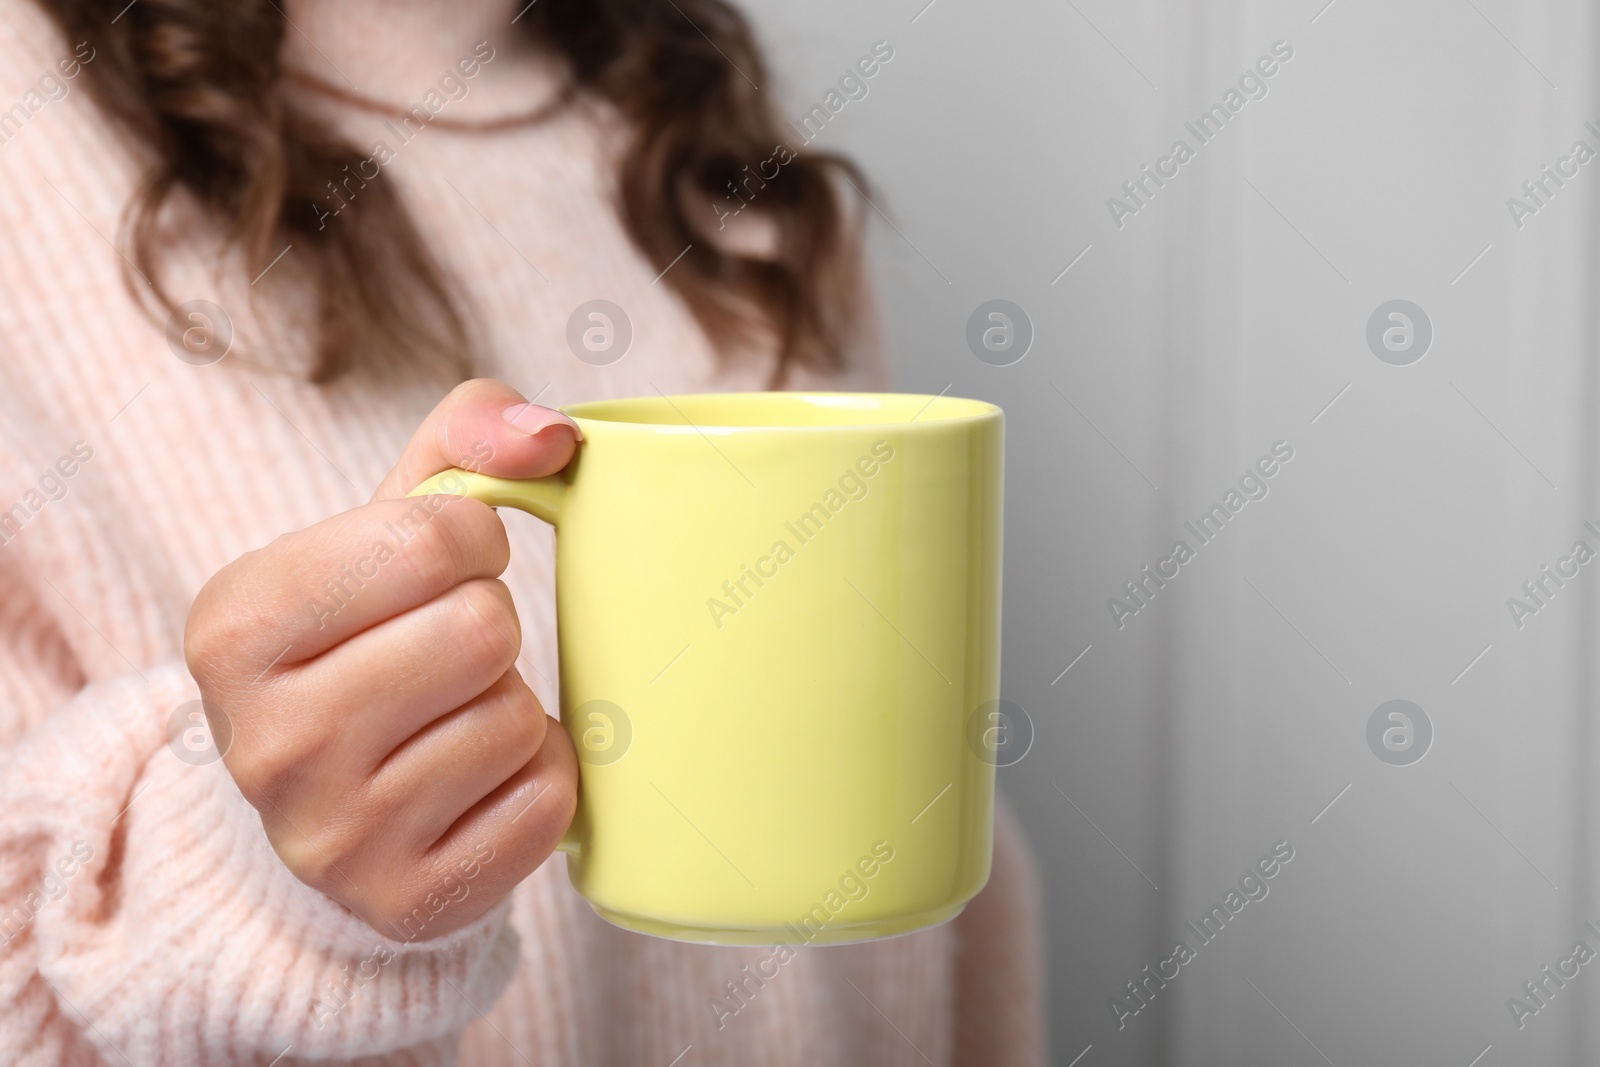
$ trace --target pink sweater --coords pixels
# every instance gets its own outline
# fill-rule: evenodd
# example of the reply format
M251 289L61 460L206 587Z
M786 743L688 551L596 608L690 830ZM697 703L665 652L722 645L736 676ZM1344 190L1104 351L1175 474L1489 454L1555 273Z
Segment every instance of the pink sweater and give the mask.
M230 355L210 367L184 363L124 290L112 242L140 167L60 62L75 54L29 0L0 0L0 810L0 1063L11 1065L447 1064L826 1064L1029 1064L1043 1061L1040 920L1030 858L1003 812L992 883L956 922L875 945L809 949L741 1001L725 985L769 951L696 947L612 929L573 892L556 856L477 923L439 940L403 944L382 936L287 872L221 763L191 764L167 743L173 710L198 696L182 662L181 635L190 600L211 574L244 551L364 502L447 383L393 374L313 387L297 375L295 332L249 312L249 294L290 295L208 256L216 238L192 212L173 215L185 251L168 274L178 299L207 298L229 309L237 333ZM612 119L602 108L580 107L546 123L478 134L434 126L400 143L375 115L326 98L319 105L360 145L382 140L394 151L381 179L397 182L442 261L462 283L482 355L479 369L552 406L593 397L761 387L770 352L719 362L687 310L628 241L609 203ZM495 53L443 114L478 119L523 112L554 89L550 66L509 38L516 5L490 0L305 0L289 3L288 63L326 80L399 105L415 102L485 39ZM549 529L510 515L513 563L505 576L524 615L523 673L547 707L557 707ZM580 303L603 296L627 309L635 339L623 360L600 368L574 358L565 342L567 316ZM883 364L874 355L859 378L814 381L834 388L878 383Z

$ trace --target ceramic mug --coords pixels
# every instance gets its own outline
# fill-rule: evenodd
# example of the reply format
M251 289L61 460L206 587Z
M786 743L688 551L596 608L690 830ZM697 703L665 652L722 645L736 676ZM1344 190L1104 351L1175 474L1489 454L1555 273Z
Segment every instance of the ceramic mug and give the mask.
M899 394L751 393L599 400L564 407L584 435L573 461L558 475L521 482L450 470L420 485L414 493L453 492L526 511L555 526L561 716L581 759L578 811L564 843L571 881L603 918L624 928L681 940L725 944L844 942L896 935L949 920L985 885L991 867L995 760L986 747L999 686L1003 413L991 404L967 399Z

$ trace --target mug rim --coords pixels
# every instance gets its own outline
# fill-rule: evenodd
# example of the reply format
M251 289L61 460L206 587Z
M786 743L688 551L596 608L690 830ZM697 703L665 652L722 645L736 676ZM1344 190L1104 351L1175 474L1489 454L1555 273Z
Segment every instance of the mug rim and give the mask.
M758 391L698 393L592 399L561 406L559 410L584 426L599 425L648 432L681 432L686 428L719 434L771 432L796 433L820 433L850 431L922 430L931 428L968 425L1004 416L1001 407L988 401L943 394L800 390L796 391ZM891 398L898 404L917 404L917 412L909 419L841 422L818 424L744 421L725 423L693 422L678 407L678 402L734 406L792 401L811 402L816 408L846 409L848 401L883 402ZM605 410L615 408L663 411L662 404L673 410L681 421L664 422L622 417L620 412ZM924 411L935 405L955 404L970 409L923 420Z

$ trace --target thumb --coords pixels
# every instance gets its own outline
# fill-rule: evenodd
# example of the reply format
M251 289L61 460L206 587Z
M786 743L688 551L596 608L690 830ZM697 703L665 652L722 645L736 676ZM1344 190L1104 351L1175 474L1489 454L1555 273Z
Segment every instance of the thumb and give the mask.
M459 384L438 404L417 429L400 458L373 495L373 501L402 497L425 479L455 466L503 478L529 478L546 476L562 469L571 459L582 433L571 419L555 410L530 404L514 389L498 380L478 379Z

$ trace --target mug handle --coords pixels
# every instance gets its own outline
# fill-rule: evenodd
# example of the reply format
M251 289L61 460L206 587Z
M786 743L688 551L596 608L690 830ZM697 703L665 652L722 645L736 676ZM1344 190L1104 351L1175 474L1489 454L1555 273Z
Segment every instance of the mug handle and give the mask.
M524 480L504 479L455 468L430 477L409 492L407 497L434 494L446 494L472 497L492 507L508 506L524 511L554 526L558 526L561 507L569 485L560 475ZM582 808L580 795L580 804L570 827L557 847L558 851L576 855L579 850L579 829Z
M493 507L508 506L527 512L552 525L559 525L558 515L569 484L559 475L523 480L504 479L456 468L429 477L406 495L447 494L469 496Z

